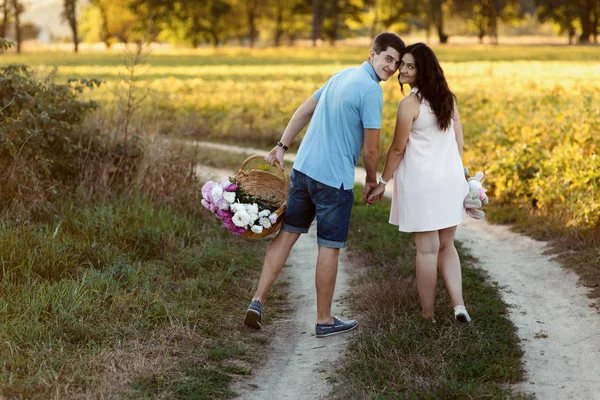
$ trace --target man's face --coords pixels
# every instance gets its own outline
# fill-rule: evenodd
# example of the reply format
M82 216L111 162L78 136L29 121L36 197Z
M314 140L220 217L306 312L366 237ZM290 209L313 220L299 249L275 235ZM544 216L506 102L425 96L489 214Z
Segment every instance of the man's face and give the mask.
M398 51L392 47L388 46L386 50L382 51L378 54L371 50L369 56L369 62L373 67L375 72L381 81L385 81L391 77L397 70L400 59L400 55Z

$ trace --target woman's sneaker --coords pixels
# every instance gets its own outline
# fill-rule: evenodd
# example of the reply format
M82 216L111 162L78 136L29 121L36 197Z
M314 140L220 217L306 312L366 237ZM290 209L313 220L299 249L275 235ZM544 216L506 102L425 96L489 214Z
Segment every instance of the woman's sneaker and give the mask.
M261 329L262 325L262 304L257 300L252 301L247 310L246 315L244 320L244 324L252 328Z
M332 324L316 324L315 333L316 331L316 337L319 338L325 337L350 331L354 329L358 326L358 322L354 320L350 320L346 321L333 317L334 323Z
M463 323L470 323L471 319L464 305L459 305L455 307L454 308L454 315L456 320Z

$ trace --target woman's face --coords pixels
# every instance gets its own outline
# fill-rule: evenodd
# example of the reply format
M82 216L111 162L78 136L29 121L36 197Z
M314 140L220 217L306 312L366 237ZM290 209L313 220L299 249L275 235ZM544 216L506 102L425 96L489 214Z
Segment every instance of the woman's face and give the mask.
M400 62L399 71L399 82L402 84L407 84L412 87L416 82L417 76L417 69L415 64L415 60L412 54L408 53L402 57Z

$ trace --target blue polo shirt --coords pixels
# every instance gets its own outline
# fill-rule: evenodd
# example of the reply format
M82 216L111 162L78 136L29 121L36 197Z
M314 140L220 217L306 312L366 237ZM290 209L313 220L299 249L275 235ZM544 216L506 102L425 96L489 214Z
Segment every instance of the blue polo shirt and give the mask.
M332 76L325 85L318 89L314 94L318 102L305 136L300 145L293 168L322 183L336 188L353 189L355 170L364 142L364 128L381 129L383 93L377 76L373 68L367 61L360 66L348 68Z

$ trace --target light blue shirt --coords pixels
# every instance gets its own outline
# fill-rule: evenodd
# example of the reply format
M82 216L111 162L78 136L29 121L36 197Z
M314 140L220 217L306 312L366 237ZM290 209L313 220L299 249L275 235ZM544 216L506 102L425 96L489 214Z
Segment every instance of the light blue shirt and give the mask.
M314 94L318 101L306 134L300 145L293 168L326 185L347 190L354 187L355 170L364 142L364 128L381 129L383 93L377 76L373 68L367 61L360 66L348 68L332 76L325 85L318 89Z

